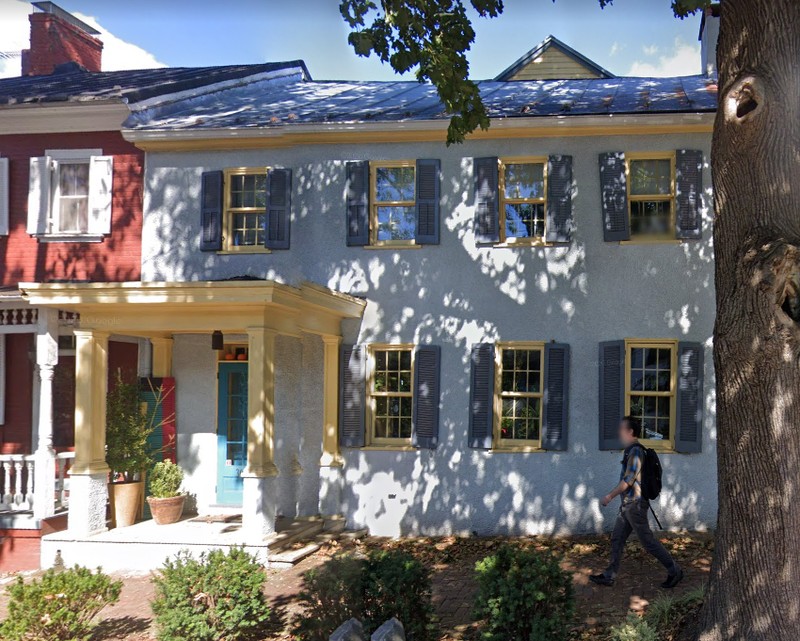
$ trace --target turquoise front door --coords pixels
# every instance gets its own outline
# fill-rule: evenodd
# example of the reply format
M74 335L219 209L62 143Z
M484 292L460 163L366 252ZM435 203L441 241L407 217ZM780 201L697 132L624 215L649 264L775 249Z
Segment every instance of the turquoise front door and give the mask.
M241 475L245 470L247 458L248 380L248 363L236 362L220 362L218 373L218 411L217 434L218 449L217 502L224 505L242 505L242 480Z

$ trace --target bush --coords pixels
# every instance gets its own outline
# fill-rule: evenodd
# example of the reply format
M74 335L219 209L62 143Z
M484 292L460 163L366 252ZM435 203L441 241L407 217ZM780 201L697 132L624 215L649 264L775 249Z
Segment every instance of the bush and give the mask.
M182 469L170 460L166 460L161 462L156 463L150 475L150 495L155 498L171 498L179 495L179 490L182 483L184 475Z
M495 554L485 558L476 564L478 589L475 612L477 617L486 619L483 637L486 641L563 641L567 639L575 605L571 575L561 569L558 558L551 553L524 549L508 544L499 548Z
M431 602L430 575L426 567L412 556L400 551L372 551L364 559L350 555L338 555L321 566L306 573L304 577L304 587L299 597L305 610L293 621L293 634L301 641L326 641L332 632L343 623L353 617L362 621L366 633L370 634L388 619L396 617L403 623L408 641L428 641L432 636L433 607Z
M693 616L697 615L703 603L706 589L702 586L678 596L671 595L665 595L655 599L647 609L644 617L651 627L656 630L661 637L666 640L677 638L678 633Z
M153 461L153 452L148 440L155 428L148 416L142 412L138 384L126 382L118 371L114 385L109 391L107 397L106 428L106 460L112 472L112 481L116 475L121 475L126 482L132 481L140 474L151 466Z
M659 641L658 636L654 628L644 619L630 612L625 622L619 625L612 627L609 634L609 641Z
M262 628L270 613L270 608L263 591L266 576L261 566L254 557L240 548L233 548L228 552L214 550L194 559L186 552L179 553L173 560L166 561L160 572L153 579L157 594L152 604L160 641L233 641L253 638Z
M86 568L77 566L60 572L50 569L39 578L26 582L20 577L6 590L9 596L8 617L0 626L0 638L9 641L83 641L89 638L95 625L92 620L106 606L118 602L122 581L113 581L99 570L95 573Z

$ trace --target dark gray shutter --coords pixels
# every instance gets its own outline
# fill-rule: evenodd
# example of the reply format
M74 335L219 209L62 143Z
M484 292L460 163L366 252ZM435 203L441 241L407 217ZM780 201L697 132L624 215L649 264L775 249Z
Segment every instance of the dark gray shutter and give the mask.
M676 155L676 234L678 239L700 239L702 235L702 215L701 206L703 153L697 150L677 150Z
M268 172L267 179L265 234L265 247L269 249L289 249L290 245L291 193L292 185L292 169L272 169Z
M493 343L483 343L472 346L471 356L469 437L469 447L480 449L491 449L492 445L493 425L493 413L495 366L495 348Z
M569 390L569 374L570 348L568 344L550 343L545 345L544 362L544 370L545 378L544 387L542 435L541 441L543 449L550 450L567 450Z
M572 195L573 191L572 156L555 155L548 158L547 185L546 241L556 243L566 242L570 241L574 223Z
M342 345L340 354L339 431L339 439L341 447L362 447L365 443L366 349L362 345Z
M415 241L419 244L439 245L440 211L440 159L418 159L416 163L416 232Z
M618 426L624 414L625 349L625 341L609 341L600 343L599 352L599 446L601 450L612 450L621 448L618 438Z
M630 234L625 165L625 157L623 152L608 152L600 154L599 160L604 239L607 242L630 240Z
M223 171L210 171L202 173L201 188L201 228L200 251L218 251L222 249L222 222L223 200Z
M702 448L702 426L704 398L703 372L704 354L703 344L690 342L680 342L678 346L678 384L676 404L676 425L675 450L684 453L700 453Z
M346 218L347 232L346 241L348 246L364 246L369 244L369 161L352 161L346 163Z
M412 444L417 447L435 449L438 443L439 412L440 396L440 346L428 345L416 347L414 367L414 386L412 436Z
M499 194L498 157L486 157L484 158L475 158L473 162L475 199L475 230L476 242L481 243L499 242Z

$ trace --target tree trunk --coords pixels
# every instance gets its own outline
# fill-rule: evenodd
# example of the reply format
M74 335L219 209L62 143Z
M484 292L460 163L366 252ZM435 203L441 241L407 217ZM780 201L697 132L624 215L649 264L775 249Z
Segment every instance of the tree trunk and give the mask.
M800 637L800 75L800 2L796 0L723 0L718 54L720 106L716 120L712 148L714 191L717 316L714 334L714 361L716 370L719 485L719 508L716 552L700 632L701 641L797 641Z

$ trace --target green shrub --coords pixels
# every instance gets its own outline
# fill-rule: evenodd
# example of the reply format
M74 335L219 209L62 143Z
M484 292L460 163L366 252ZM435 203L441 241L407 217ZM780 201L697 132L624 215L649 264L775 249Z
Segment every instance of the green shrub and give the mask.
M701 586L677 596L672 594L661 596L654 600L647 609L644 618L661 636L668 639L677 636L677 632L682 629L688 618L698 613L703 603L705 592L705 586Z
M308 571L304 577L304 587L299 596L304 611L293 620L293 635L301 641L326 641L332 632L343 623L353 617L362 621L366 632L370 634L389 618L396 617L403 623L408 641L430 641L433 629L433 608L431 600L430 573L424 565L409 554L399 551L372 551L364 559L350 555L341 555L334 557L318 568Z
M155 498L171 498L179 495L179 490L183 481L184 475L182 469L170 460L166 460L155 464L149 478L150 482L150 495Z
M431 598L431 582L429 569L410 554L400 551L377 551L369 554L365 562L365 570L363 580L363 601L364 605L363 620L366 629L371 633L387 620L394 616L403 623L407 641L426 641L431 637L433 626L433 608Z
M160 641L234 641L252 638L258 634L270 614L270 608L263 591L266 576L261 566L254 557L240 548L233 548L228 552L213 550L195 559L186 552L179 553L174 559L166 561L162 569L153 579L157 594L152 604Z
M571 574L561 569L558 558L551 553L524 549L511 545L504 545L494 554L476 563L478 589L475 612L477 617L486 620L483 637L487 641L563 641L567 639L575 607Z
M654 628L644 619L633 613L629 613L625 622L611 628L609 635L609 641L659 641L658 636Z
M112 472L112 481L116 475L120 475L124 481L129 482L134 480L144 471L151 467L153 460L153 452L148 440L155 428L147 414L142 412L138 384L126 382L118 370L113 387L109 391L107 397L106 426L106 461Z
M293 630L295 637L302 641L326 641L333 631L352 617L361 618L363 612L362 593L364 561L351 555L338 555L325 562L324 564L305 573L303 589L298 596L305 610L293 620Z
M85 567L76 567L58 572L52 569L47 571L39 578L26 582L20 577L6 590L9 596L8 617L0 626L0 638L9 641L84 641L89 638L95 625L92 620L104 607L118 601L122 585L122 581L113 581L99 570L95 573Z

